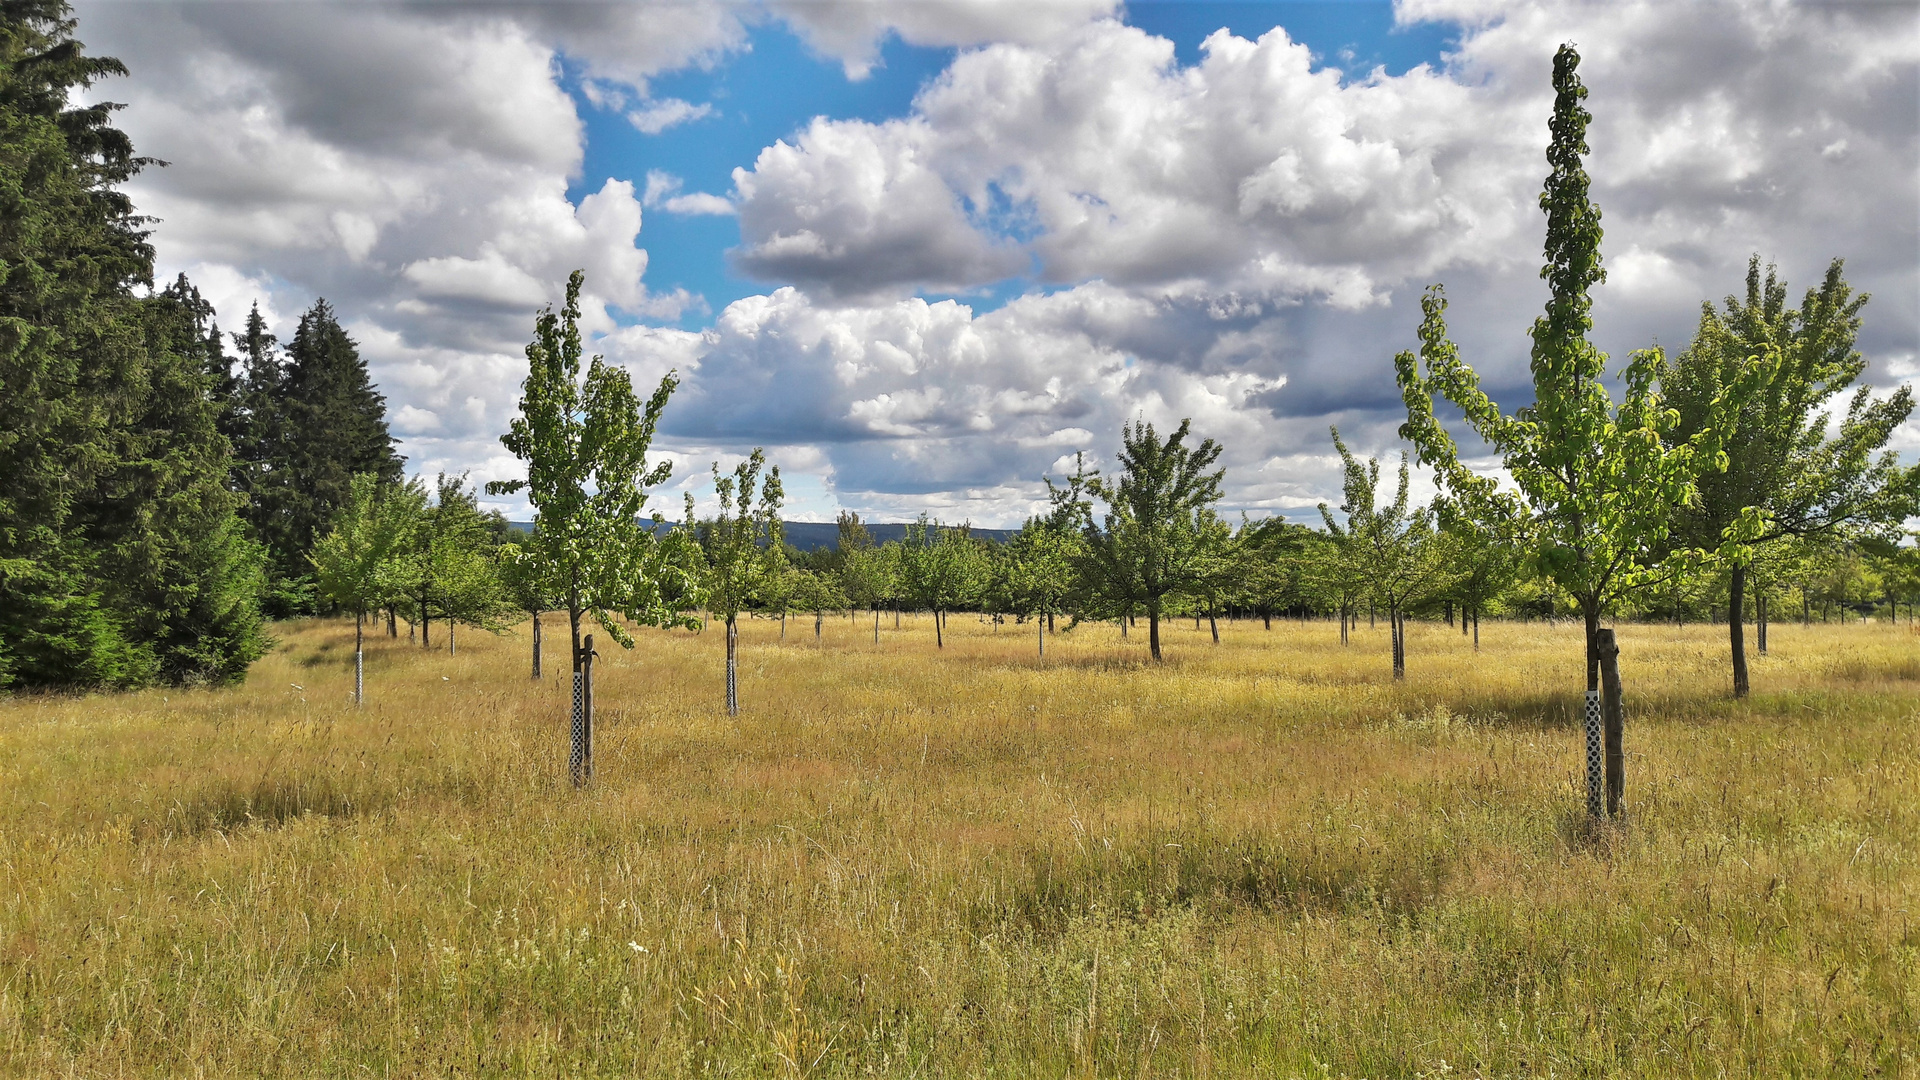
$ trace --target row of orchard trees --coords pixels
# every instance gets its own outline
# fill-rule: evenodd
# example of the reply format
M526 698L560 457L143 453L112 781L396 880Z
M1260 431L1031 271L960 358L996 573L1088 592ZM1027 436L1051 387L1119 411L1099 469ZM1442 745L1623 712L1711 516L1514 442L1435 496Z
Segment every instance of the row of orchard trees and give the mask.
M1406 672L1405 620L1435 606L1460 609L1463 625L1495 607L1572 608L1585 626L1592 811L1599 814L1597 716L1607 715L1609 813L1618 810L1618 700L1599 705L1601 670L1611 639L1602 619L1679 605L1705 581L1724 580L1735 694L1746 694L1745 608L1799 582L1804 615L1814 606L1810 582L1867 580L1869 559L1887 596L1913 604L1913 549L1894 544L1900 525L1920 510L1920 465L1903 466L1883 448L1914 407L1908 388L1877 398L1856 383L1865 363L1854 346L1865 298L1851 295L1837 262L1797 308L1787 306L1785 285L1753 263L1744 298L1705 308L1692 346L1672 359L1657 348L1635 352L1617 375L1590 341L1593 287L1603 281L1600 217L1584 167L1588 115L1574 48L1557 53L1545 190L1547 308L1531 327L1533 403L1508 413L1489 398L1449 337L1444 290L1437 284L1424 296L1418 346L1393 362L1408 417L1400 432L1440 486L1430 506L1412 505L1404 456L1392 498L1382 499L1379 461L1360 462L1333 431L1343 466L1343 504L1322 509L1324 531L1269 520L1233 527L1219 516L1221 447L1182 424L1164 438L1147 422L1129 424L1110 475L1078 467L1009 544L995 546L922 519L902 542L872 546L851 519L832 559L796 559L781 542L779 475L757 450L728 477L714 471L720 513L703 521L690 501L682 528L645 513L646 493L671 471L645 459L676 378L670 373L642 407L625 372L594 357L582 378L576 272L563 310L540 315L518 418L502 442L526 464L527 479L488 486L493 494L523 491L536 511L535 532L510 556L522 607L568 614L575 679L576 781L584 780L578 735L591 732L589 619L625 647L633 625L695 626L706 609L727 626L729 710L738 709L735 662L739 616L861 606L884 607L931 610L940 647L949 611L973 609L1033 619L1043 628L1057 617L1147 622L1149 653L1161 659L1164 619L1232 610L1333 612L1346 630L1362 608L1387 616L1395 675ZM1435 407L1444 400L1492 451L1501 474L1471 468Z

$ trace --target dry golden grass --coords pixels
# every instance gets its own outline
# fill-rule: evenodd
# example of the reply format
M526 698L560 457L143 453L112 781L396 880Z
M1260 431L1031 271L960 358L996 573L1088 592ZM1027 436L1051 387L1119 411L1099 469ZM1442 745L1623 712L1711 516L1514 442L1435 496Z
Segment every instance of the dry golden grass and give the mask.
M1225 624L1221 646L1176 623L1161 667L1104 625L1056 637L1039 663L1031 632L955 616L941 654L925 618L873 641L869 619L793 624L744 626L741 717L723 714L721 637L645 631L632 654L602 647L597 783L584 793L564 785L564 679L526 679L527 636L463 635L457 658L375 640L365 710L349 706L351 627L340 621L281 626L282 644L242 689L0 701L0 1065L27 1075L1250 1075L1279 1077L1920 1075L1920 639L1901 626L1775 627L1749 703L1726 701L1722 631L1623 625L1630 822L1591 836L1581 825L1578 628L1487 624L1481 653L1441 626L1412 626L1408 682L1390 681L1385 627L1343 649L1331 624Z

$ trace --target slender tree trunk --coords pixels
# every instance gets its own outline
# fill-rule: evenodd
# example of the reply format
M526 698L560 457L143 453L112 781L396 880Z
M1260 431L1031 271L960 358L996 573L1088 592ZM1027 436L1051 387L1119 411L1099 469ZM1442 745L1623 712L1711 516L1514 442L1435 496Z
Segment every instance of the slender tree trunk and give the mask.
M876 646L879 642L880 630L880 612L877 606L873 610L873 639Z
M449 616L448 623L448 629L450 656L457 655L456 621Z
M532 666L531 677L537 680L542 678L541 666L542 654L542 626L541 613L537 611L533 614L532 647Z
M1340 643L1344 646L1349 645L1349 622L1348 613L1345 607L1342 607L1339 612Z
M1729 585L1728 620L1733 682L1733 694L1736 699L1748 696L1750 686L1744 634L1744 605L1747 568L1744 563L1734 562L1731 568Z
M1764 590L1757 589L1755 596L1756 630L1756 645L1759 655L1766 656L1768 649L1768 632L1769 600Z
M1453 603L1450 599L1445 602L1445 618L1450 630L1453 624Z
M1404 616L1396 604L1390 604L1389 613L1392 647L1393 677L1397 680L1405 680L1404 624Z
M1208 620L1212 638L1212 643L1217 646L1220 641L1220 637L1216 618L1213 611L1209 609L1208 616Z
M726 621L726 705L729 716L737 716L739 711L737 688L737 636L736 617L730 613Z
M364 702L364 677L363 634L364 612L356 611L356 631L354 661L355 668L354 681L354 699L356 706L362 706Z
M1160 619L1158 607L1150 607L1148 613L1149 617L1150 653L1152 659L1158 661L1162 659L1162 654L1160 632Z
M397 618L396 613L393 607L389 607L386 612L389 635L391 639L397 640Z
M1597 599L1581 598L1581 610L1584 624L1587 668L1587 681L1585 707L1585 723L1588 811L1590 817L1598 819L1604 811L1604 751L1602 706L1599 683L1599 605Z
M1044 659L1044 655L1046 631L1046 621L1042 618L1036 618L1036 622L1038 642L1038 654L1041 659Z
M1048 613L1046 616L1046 630L1049 634L1055 632L1054 614ZM1911 618L1911 606L1910 608L1910 620Z
M787 624L787 612L783 609L780 613L780 640L784 642Z
M1479 609L1476 604L1473 616L1473 646L1476 652L1479 650L1480 644L1479 638L1480 614Z
M816 640L820 640L822 636L823 622L824 620L822 611L816 610L815 632Z
M936 607L933 612L936 628L936 640L937 648L943 649L944 645L943 638L943 629L940 609Z
M1272 628L1271 609L1263 609L1262 614L1264 630L1271 631Z
M1128 621L1127 617L1123 615L1119 620L1122 639L1127 641L1128 635Z
M895 628L897 632L901 627L901 615L900 608L897 603L894 607L895 623Z
M1196 632L1200 630L1201 626L1201 612L1196 608L1194 615L1195 628Z
M581 610L569 607L571 651L572 694L570 727L569 768L571 781L575 787L584 786L591 773L591 738L590 699L588 685L587 645L583 645L580 629Z
M1623 811L1624 773L1622 688L1617 661L1619 650L1613 630L1600 630L1596 637L1602 677L1602 703L1606 813L1610 817L1620 817Z
M424 590L421 596L420 614L421 646L423 650L431 649L430 640L430 634L431 620L428 607L428 595Z

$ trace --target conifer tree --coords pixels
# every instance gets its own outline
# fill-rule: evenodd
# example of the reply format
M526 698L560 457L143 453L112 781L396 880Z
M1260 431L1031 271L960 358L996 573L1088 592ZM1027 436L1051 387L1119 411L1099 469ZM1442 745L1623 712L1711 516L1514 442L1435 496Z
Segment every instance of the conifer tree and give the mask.
M279 429L268 433L267 469L260 479L263 511L254 522L271 554L274 572L283 580L302 580L308 576L307 554L333 512L347 500L354 475L370 473L386 484L399 482L404 461L395 453L385 418L385 399L374 387L354 342L341 328L330 306L323 298L303 315L290 344L273 403L261 402L261 411L270 409ZM271 367L262 365L262 374L270 377ZM255 329L250 318L249 337Z
M136 297L134 288L151 283L153 254L131 202L119 188L148 163L110 122L116 104L69 105L99 79L127 73L119 61L85 55L64 2L17 0L0 7L0 415L0 647L0 684L129 686L157 678L185 682L235 679L262 647L253 601L256 569L225 484L229 460L208 353L212 309L184 281L156 296Z

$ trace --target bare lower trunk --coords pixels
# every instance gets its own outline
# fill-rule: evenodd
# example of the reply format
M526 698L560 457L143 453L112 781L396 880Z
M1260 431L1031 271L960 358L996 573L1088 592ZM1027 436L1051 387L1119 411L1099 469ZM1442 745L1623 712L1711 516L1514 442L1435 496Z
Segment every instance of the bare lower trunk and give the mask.
M354 699L356 706L364 705L364 680L363 635L364 612L356 612L356 630L354 660L355 669L354 678Z
M1768 625L1769 605L1767 595L1763 592L1758 592L1755 597L1756 629L1756 645L1759 655L1766 656L1768 649Z
M1392 642L1392 655L1393 677L1397 680L1403 680L1405 676L1404 617L1396 605L1390 605L1389 610L1390 627Z
M535 612L533 616L532 643L532 661L531 678L536 679L542 678L541 666L542 656L542 621L540 612Z
M1220 641L1220 636L1216 618L1213 612L1209 609L1208 620L1213 644L1218 645Z
M1271 614L1271 610L1262 610L1263 630L1271 631L1272 625Z
M729 615L726 621L726 706L730 716L737 716L739 711L737 688L737 632L735 616Z
M450 618L448 622L448 629L450 656L457 655L457 648L456 625L455 621Z
M1728 624L1732 664L1733 692L1735 699L1747 697L1749 691L1749 676L1744 637L1744 598L1747 568L1743 563L1735 562L1731 568L1729 587Z
M1604 811L1604 770L1603 718L1599 684L1599 607L1596 601L1582 599L1581 604L1584 630L1587 670L1584 722L1587 776L1587 805L1589 816L1598 819Z
M1044 619L1037 618L1036 622L1038 641L1038 654L1040 658L1044 658L1045 641L1046 631L1046 623Z
M387 624L390 638L397 640L397 618L395 610L389 606L386 613L387 617Z
M1149 608L1149 632L1150 654L1153 660L1158 661L1162 659L1162 653L1160 635L1160 619L1157 609Z
M821 638L824 618L822 611L816 611L815 634L817 642Z
M569 769L571 781L575 787L584 787L592 778L592 739L591 634L583 641L580 632L581 611L569 608L572 667L572 713L570 726Z
M1476 652L1479 648L1479 611L1476 606L1473 616L1473 645Z
M1617 660L1619 650L1613 630L1603 630L1596 635L1602 678L1602 705L1605 787L1605 807L1608 817L1619 817L1623 811L1624 773L1622 689Z

